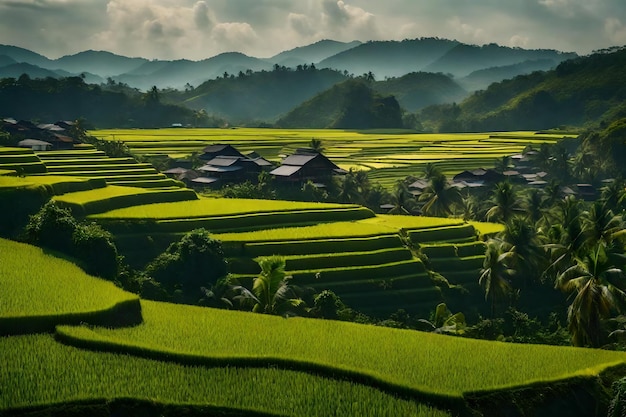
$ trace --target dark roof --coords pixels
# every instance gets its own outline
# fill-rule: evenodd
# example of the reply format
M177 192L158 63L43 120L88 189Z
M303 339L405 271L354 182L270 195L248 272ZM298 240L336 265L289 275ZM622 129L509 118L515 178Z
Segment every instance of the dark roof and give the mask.
M41 129L57 132L64 132L66 129L62 127L55 124L40 124L36 126Z
M237 171L242 169L242 167L240 166L220 166L208 165L208 164L198 168L199 171L220 173L231 172Z
M427 180L423 179L419 179L409 185L409 188L415 188L423 190L424 189L429 185Z
M257 157L259 158L255 158L251 160L259 166L272 166L273 164L269 161L261 157Z
M236 164L239 160L243 159L245 159L237 156L216 156L216 157L208 161L205 166L207 165L227 167Z
M295 154L289 156L282 161L282 165L303 166L308 163L312 160L319 156L319 154Z
M208 146L203 149L203 152L208 153L217 153L229 147L232 148L232 146L227 144L214 144Z
M303 166L283 165L271 171L270 174L278 176L281 176L288 177L294 174L299 171L302 167Z

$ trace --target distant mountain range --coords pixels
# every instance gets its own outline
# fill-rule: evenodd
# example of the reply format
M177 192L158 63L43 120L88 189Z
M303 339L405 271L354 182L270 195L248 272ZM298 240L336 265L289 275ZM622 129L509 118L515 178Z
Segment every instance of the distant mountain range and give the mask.
M545 70L553 68L562 61L576 57L575 53L565 53L553 50L529 50L505 47L492 44L481 46L463 44L457 41L435 38L422 38L399 41L343 42L324 40L305 46L282 52L270 58L262 59L235 52L221 54L201 61L179 60L150 60L138 57L131 58L104 51L86 51L52 60L29 50L9 45L0 45L0 78L17 77L23 73L28 74L31 78L56 77L85 74L87 83L105 83L108 78L142 90L147 90L152 87L182 89L188 84L194 86L223 75L244 73L248 70L256 71L269 70L277 66L293 68L314 64L318 68L329 68L356 75L371 73L378 79L398 77L417 72L439 72L453 75L465 89L483 88L492 83L524 73L535 68ZM473 75L477 71L484 71L477 75Z

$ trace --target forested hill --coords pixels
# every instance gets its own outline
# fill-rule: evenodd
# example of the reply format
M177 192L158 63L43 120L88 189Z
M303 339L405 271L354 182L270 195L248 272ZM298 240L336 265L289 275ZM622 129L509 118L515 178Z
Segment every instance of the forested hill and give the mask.
M332 128L355 129L382 128L402 128L402 116L399 104L393 96L382 96L374 92L367 81L360 79L351 79L334 86L328 90L316 96L290 112L276 123L277 127L294 128Z
M321 70L301 65L295 70L276 65L273 71L248 72L223 76L206 82L194 89L183 94L180 103L194 109L203 109L209 114L213 114L227 119L232 122L249 122L255 120L270 122L274 121L281 115L337 83L345 80L347 76L340 72L332 70Z
M130 96L121 92L108 91L97 85L88 84L80 77L33 79L27 76L16 78L8 78L0 79L0 117L12 117L16 119L35 120L46 122L84 118L93 126L98 128L115 127L160 127L178 123L205 126L215 125L220 121L215 121L203 114L184 107L161 103L159 91L155 89L144 94Z
M562 62L554 70L523 75L491 85L485 90L476 92L465 100L459 106L449 105L428 108L421 111L419 117L422 123L441 131L537 130L556 127L561 125L581 126L601 120L610 121L626 113L626 70L626 48L622 47L604 51Z
M292 109L338 83L352 78L345 72L300 65L293 69L276 65L273 71L264 71L233 74L208 81L199 86L180 95L176 94L168 95L168 100L224 118L235 123L257 121L272 123ZM374 82L372 77L370 85L373 90L383 95L394 95L403 109L412 112L433 104L459 102L469 94L453 80L444 74L422 73L411 73L400 77Z

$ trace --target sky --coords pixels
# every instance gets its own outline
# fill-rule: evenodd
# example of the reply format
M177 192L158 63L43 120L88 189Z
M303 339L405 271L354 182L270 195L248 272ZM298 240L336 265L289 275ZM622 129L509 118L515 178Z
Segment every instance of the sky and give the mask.
M398 40L425 37L440 37L478 45L489 43L533 49L544 48L586 54L596 50L626 44L626 0L303 0L0 0L0 43L26 48L53 59L87 50L104 50L127 56L137 56L152 59L205 59L221 53L235 51L258 57L270 57L282 51L328 39L341 41Z

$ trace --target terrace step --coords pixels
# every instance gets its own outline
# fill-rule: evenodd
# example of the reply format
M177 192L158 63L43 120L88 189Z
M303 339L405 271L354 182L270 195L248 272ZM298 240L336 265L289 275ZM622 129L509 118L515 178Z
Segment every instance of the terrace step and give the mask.
M474 255L476 256L462 257L438 258L433 258L429 259L431 266L432 264L433 269L442 274L447 271L471 270L481 268L483 264L485 257L484 255Z
M452 271L440 272L451 284L462 285L465 287L469 284L477 284L480 276L480 268L475 269L470 269L458 271Z
M290 256L286 257L286 270L309 270L321 266L325 268L350 267L378 265L384 263L389 263L412 260L413 258L411 251L405 248L398 247L398 248L383 249L374 251L331 253L301 256ZM259 266L252 258L248 257L229 258L230 272L238 274L250 274L259 272Z
M452 243L438 244L424 244L420 245L420 251L426 255L429 259L438 258L445 258L457 256L463 257L470 256L480 255L485 253L485 244L481 241L473 241L468 243L460 243L456 244Z
M70 159L66 158L56 159L49 159L45 158L45 165L49 167L64 166L75 166L79 165L96 166L106 165L129 164L133 164L137 165L135 159L129 157L127 158L109 158L105 156L104 157L94 158L82 158Z
M425 229L409 230L407 233L412 242L418 244L436 242L457 242L455 243L470 242L476 239L476 229L470 224L462 224L464 225L437 227Z
M56 165L50 166L46 165L48 168L48 172L54 173L55 172L69 172L71 171L88 172L92 171L97 172L110 172L123 171L127 172L143 170L150 170L156 172L158 172L150 163L138 163L134 164L126 163L122 163L118 164L110 163L106 160L102 160L107 163L97 164L65 165Z
M237 255L243 255L252 257L259 256L269 256L275 254L286 256L291 255L303 255L338 252L342 252L348 249L351 251L359 252L402 247L403 243L398 234L385 234L375 236L320 239L285 241L255 242L223 242L224 249L228 256Z
M41 162L13 163L2 163L0 160L0 169L5 170L14 170L20 174L38 174L47 172L46 166Z
M375 279L348 281L320 283L307 285L317 291L330 290L338 294L362 293L366 292L386 290L399 290L423 288L429 288L433 286L432 282L427 273L414 274L401 276L391 277L384 279Z
M175 180L170 178L160 178L162 179L148 180L113 180L107 181L109 185L126 186L146 188L150 189L159 188L159 189L172 187L175 188L184 188L184 183Z
M71 158L91 158L95 156L100 156L105 158L109 158L108 157L105 152L93 149L83 149L79 150L66 150L54 151L36 152L36 155L42 159Z
M390 277L417 274L425 272L425 268L422 262L418 260L409 260L390 263L357 267L323 268L312 270L303 270L287 271L288 274L293 276L293 282L298 285L308 285L318 283L346 281L381 279L386 279Z

